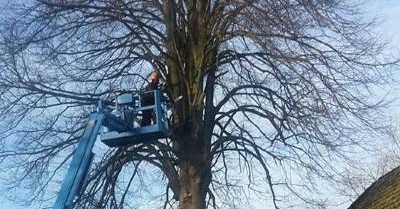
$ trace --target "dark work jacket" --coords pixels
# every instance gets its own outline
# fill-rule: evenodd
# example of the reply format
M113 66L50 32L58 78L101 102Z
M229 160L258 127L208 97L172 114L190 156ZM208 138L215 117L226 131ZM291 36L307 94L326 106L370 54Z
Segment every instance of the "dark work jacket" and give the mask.
M149 92L142 95L141 107L146 106L154 105L155 103L154 93L153 92ZM144 126L151 125L152 117L152 111L151 109L149 110L144 110L143 113L141 124L141 126ZM151 82L146 86L144 90L147 92L147 91L151 91L157 89L158 87L158 82Z
M149 92L149 93L144 94L142 100L142 106L153 105L154 105L154 93ZM144 88L145 92L154 90L158 88L158 82L151 82Z

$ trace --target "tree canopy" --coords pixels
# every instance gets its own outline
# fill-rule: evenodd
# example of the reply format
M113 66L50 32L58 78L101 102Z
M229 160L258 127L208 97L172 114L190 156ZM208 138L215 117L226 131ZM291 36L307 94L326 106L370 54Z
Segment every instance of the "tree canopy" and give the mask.
M303 202L313 208L323 207L324 203L311 195L318 187L316 179L335 181L339 179L341 163L351 162L351 151L369 146L364 135L382 127L378 122L380 100L372 98L373 88L384 82L387 70L395 63L384 58L384 43L372 33L373 21L368 20L356 2L340 0L275 0L69 0L30 0L10 3L7 18L2 17L0 51L0 143L0 161L5 173L15 176L11 183L15 188L26 187L32 192L29 201L40 201L48 197L48 192L63 174L89 114L99 99L112 100L117 89L141 89L146 82L147 75L154 69L160 72L166 84L165 92L172 102L182 95L182 100L172 104L170 115L171 137L138 145L105 150L96 160L76 208L134 208L144 204L133 200L153 199L160 208L244 208L254 200L279 208L286 208ZM151 184L154 179L159 180L157 185Z

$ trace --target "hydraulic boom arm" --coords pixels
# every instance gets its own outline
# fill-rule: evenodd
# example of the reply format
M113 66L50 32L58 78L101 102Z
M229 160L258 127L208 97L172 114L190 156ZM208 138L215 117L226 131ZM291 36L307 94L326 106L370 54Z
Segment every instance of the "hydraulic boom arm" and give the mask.
M102 125L106 126L112 130L121 131L126 130L124 121L117 117L107 112L101 113L93 113L89 116L89 120L83 134L82 135L75 151L67 174L65 178L53 209L68 209L72 208L73 203L74 199L79 193L81 189L83 183L88 171L94 155L92 151L95 141Z
M97 137L102 126L107 127L107 131L101 133L102 142L111 147L123 146L167 137L168 127L167 112L163 107L159 90L154 90L144 93L153 95L154 103L146 106L141 106L141 102L140 95L136 97L129 93L122 94L117 97L114 109L110 108L103 109L103 103L99 101L98 112L93 113L89 116L89 120L74 152L71 163L66 176L64 180L53 209L71 209L77 196L82 192L81 190L87 175L94 156L92 151ZM143 126L134 125L135 118L145 111L151 111L154 116L154 123Z

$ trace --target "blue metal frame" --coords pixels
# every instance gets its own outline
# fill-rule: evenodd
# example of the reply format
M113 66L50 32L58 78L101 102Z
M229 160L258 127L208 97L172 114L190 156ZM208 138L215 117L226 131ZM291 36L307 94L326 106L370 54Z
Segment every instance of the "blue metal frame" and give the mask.
M116 98L116 110L105 107L102 101L99 102L97 113L93 113L89 116L89 120L85 129L74 152L72 160L66 176L64 180L53 209L68 209L72 208L75 198L79 195L93 159L94 154L92 151L97 136L103 126L107 128L107 132L101 133L102 141L109 146L121 146L159 139L167 136L168 130L167 111L165 103L161 101L161 94L159 90L155 90L147 93L153 93L155 98L154 105L140 107L135 104L140 105L140 95L135 97L131 94L124 94ZM134 119L144 110L152 109L155 114L155 124L142 127L134 127Z
M142 106L137 106L141 104L141 97L132 97L135 99L131 102L138 105L132 109L132 117L134 118L129 118L129 120L133 120L139 116L141 111L148 110L153 110L155 115L155 119L154 124L146 126L133 125L126 131L121 132L117 131L105 131L100 134L102 142L111 147L122 146L149 141L156 139L163 138L167 137L168 133L168 128L167 111L166 104L161 100L162 96L159 90L154 90L152 91L144 92L144 94L149 93L153 93L155 98L154 105Z

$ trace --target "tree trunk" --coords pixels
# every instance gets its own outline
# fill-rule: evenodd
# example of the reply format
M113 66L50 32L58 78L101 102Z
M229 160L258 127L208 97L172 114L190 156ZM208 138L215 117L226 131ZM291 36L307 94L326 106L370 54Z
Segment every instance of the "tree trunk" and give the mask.
M206 199L207 191L211 178L211 167L208 162L208 157L209 151L205 143L196 137L196 138L186 141L187 146L183 146L181 150L184 154L180 160L180 192L179 197L180 207L183 209L201 209L206 208Z
M208 1L201 0L197 1L189 0L184 3L188 13L181 17L182 13L177 11L178 6L172 1L164 1L163 8L166 25L166 31L167 35L166 44L166 50L168 57L165 62L169 70L167 80L169 91L169 96L173 99L183 96L182 100L174 104L173 113L173 122L174 130L171 137L179 159L179 202L180 209L201 209L206 208L206 198L211 178L210 149L211 135L213 127L209 120L212 114L204 115L205 112L210 112L204 104L205 100L203 81L209 63L207 55L211 52L210 38L211 30L207 23L209 18ZM209 90L211 93L207 100L212 105L213 89L210 86ZM183 19L186 23L182 24Z

